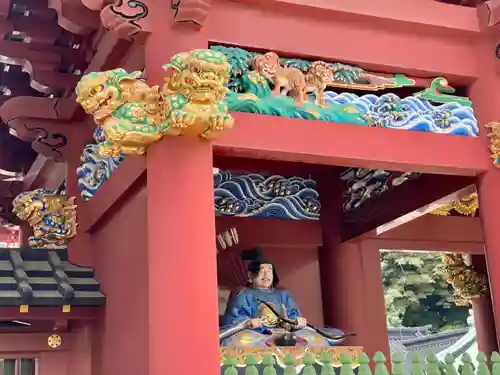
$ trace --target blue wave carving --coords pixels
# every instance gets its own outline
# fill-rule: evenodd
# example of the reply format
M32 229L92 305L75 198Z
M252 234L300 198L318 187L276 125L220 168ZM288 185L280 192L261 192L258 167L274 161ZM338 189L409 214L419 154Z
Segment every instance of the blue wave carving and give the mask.
M216 215L245 217L290 219L299 220L318 220L320 215L320 203L315 181L298 177L287 178L277 175L266 177L259 174L235 174L221 171L214 175L214 206Z
M454 102L438 105L434 105L427 100L414 97L407 97L402 99L391 93L378 96L371 94L361 96L351 93L345 93L325 92L325 100L330 104L354 104L370 119L379 126L397 129L413 130L445 134L450 134L468 136L478 136L479 132L478 124L471 107L466 107Z
M82 199L86 201L90 200L104 183L109 179L114 169L118 168L123 157L124 156L117 157L103 156L98 153L99 146L95 144L88 144L84 149L80 158L82 165L77 169L78 185Z

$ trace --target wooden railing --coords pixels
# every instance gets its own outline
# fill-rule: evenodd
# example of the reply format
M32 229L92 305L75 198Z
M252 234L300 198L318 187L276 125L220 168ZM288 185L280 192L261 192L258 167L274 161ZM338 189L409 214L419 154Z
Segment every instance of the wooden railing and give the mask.
M445 361L440 362L434 354L430 354L423 360L418 353L414 354L411 360L411 371L407 371L405 354L395 353L391 359L391 372L389 372L385 356L381 353L376 353L372 361L365 353L361 353L357 358L343 353L339 359L338 365L336 365L337 359L333 357L326 351L318 355L306 354L296 359L293 354L288 353L282 357L278 355L266 354L260 359L254 355L250 354L242 358L227 356L221 359L221 375L293 375L297 374L304 375L332 375L336 374L345 375L405 375L500 375L500 355L495 352L488 360L484 354L480 353L474 362L468 354L463 355L457 367L457 359L450 355L446 356Z

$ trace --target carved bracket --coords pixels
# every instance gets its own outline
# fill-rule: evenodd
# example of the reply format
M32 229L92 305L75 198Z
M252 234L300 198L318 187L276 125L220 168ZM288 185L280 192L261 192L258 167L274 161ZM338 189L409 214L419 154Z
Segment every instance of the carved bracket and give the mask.
M496 26L500 24L500 0L488 0L478 6L478 15L480 27L483 29L487 29Z
M171 0L171 7L174 13L174 20L175 22L191 24L199 28L203 26L205 22L212 4L212 0Z
M149 14L149 10L146 4L141 1L131 0L127 0L125 4L123 0L118 0L117 3L105 6L100 15L103 26L109 30L115 32L119 37L124 39L144 37L146 35L151 31L146 21Z
M74 127L69 125L69 121L61 117L59 111L59 99L52 99L33 97L15 97L4 103L0 109L0 118L5 124L9 126L11 134L26 142L31 142L33 149L38 153L48 158L52 158L58 161L65 161L65 152L69 137L69 133L73 131ZM30 117L26 117L26 108L30 108L29 113Z

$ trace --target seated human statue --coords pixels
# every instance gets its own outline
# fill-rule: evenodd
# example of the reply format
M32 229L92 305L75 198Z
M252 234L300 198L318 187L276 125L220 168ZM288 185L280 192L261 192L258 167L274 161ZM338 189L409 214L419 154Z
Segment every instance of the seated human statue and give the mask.
M276 269L272 263L262 258L260 249L245 250L242 255L243 260L251 260L248 264L248 275L249 281L246 288L241 291L230 301L223 318L223 325L220 330L220 346L240 347L271 346L292 346L327 347L341 344L345 339L345 334L341 331L334 329L317 329L310 325L289 293L285 290L277 288L279 281Z

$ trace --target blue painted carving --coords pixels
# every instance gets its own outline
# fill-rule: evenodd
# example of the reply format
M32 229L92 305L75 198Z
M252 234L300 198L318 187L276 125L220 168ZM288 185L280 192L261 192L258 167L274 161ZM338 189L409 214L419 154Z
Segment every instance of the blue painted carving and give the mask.
M438 105L433 105L427 100L414 97L407 97L402 99L391 93L378 96L371 94L360 96L350 93L325 92L325 100L331 104L352 104L365 113L363 117L367 120L368 124L373 126L400 129L469 136L477 136L479 132L477 121L471 107L467 107L454 102Z
M214 177L214 208L216 215L264 218L274 218L300 220L315 220L319 219L321 207L315 181L298 177L286 178L278 175L268 176L257 174L234 174L230 172L219 171ZM393 173L383 170L350 168L343 172L340 177L345 186L343 194L345 198L343 206L344 211L350 211L358 208L369 199L380 196L390 189L398 186L407 181L418 177L419 173ZM82 164L77 170L79 188L83 199L88 200L92 198L100 187L109 179L114 169L118 168L123 157L115 158L97 154L98 146L94 143L85 147L81 157ZM363 99L370 95L360 98L353 94L343 94L336 96L338 101L359 99L363 105L368 105ZM97 142L102 142L103 135L98 127L93 135Z
M397 187L410 180L417 178L420 174L411 172L395 174L384 170L349 168L341 174L340 178L344 183L344 187L343 194L345 198L343 206L343 211L350 211L358 208L369 199L379 197L390 189Z
M275 53L269 52L263 55L239 48L214 45L210 47L226 55L231 66L231 74L225 99L231 112L244 112L265 115L276 116L371 126L469 136L478 136L478 125L474 116L470 100L466 97L451 95L455 91L444 78L440 77L433 80L430 87L410 97L400 98L393 93L358 95L348 92L338 93L329 91L317 99L313 93L308 94L306 98L298 94L303 89L282 90L282 95L273 95L277 70L282 69L288 70L283 74L291 74L296 78L293 83L301 85L297 75L304 74L304 81L309 80L309 85L321 84L328 89L371 90L381 91L409 86L415 87L415 81L401 74L397 74L389 78L378 75L350 65L296 59L280 58ZM326 105L317 105L324 101Z
M123 155L119 157L114 157L99 155L98 150L99 148L97 144L88 144L84 149L80 158L82 165L77 169L78 185L82 199L86 201L90 200L100 188L110 177L114 169L118 168L123 157ZM104 137L100 127L97 127L94 133L94 140L98 143L103 142Z
M319 220L320 204L315 181L298 177L287 178L276 175L266 177L259 174L233 174L229 172L220 172L214 175L214 203L216 215L246 217L292 219L297 220L305 219L312 220Z

